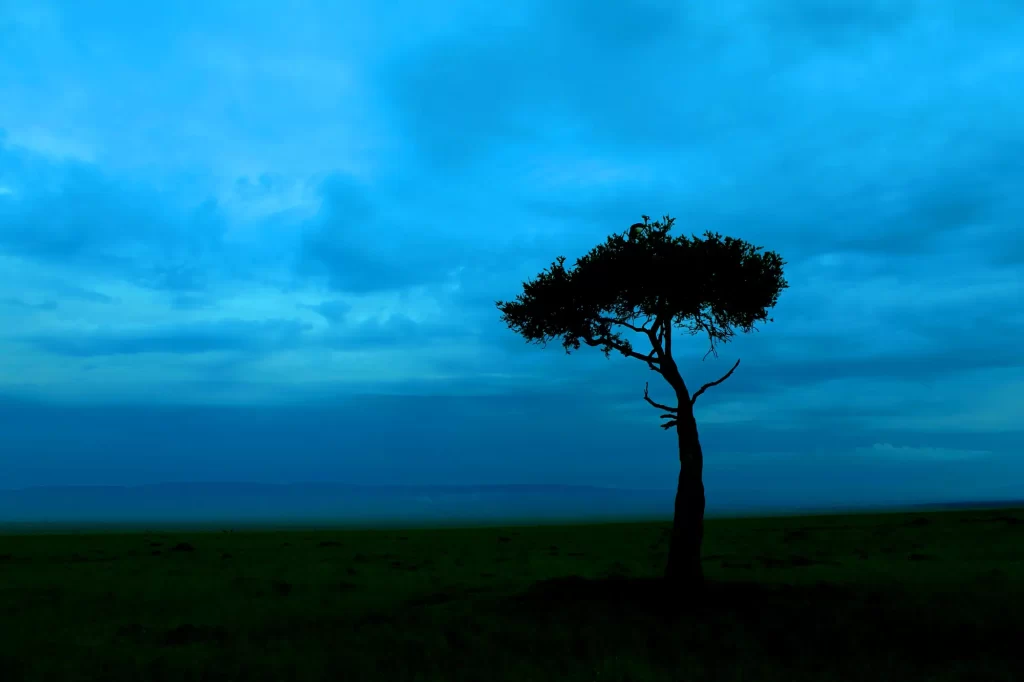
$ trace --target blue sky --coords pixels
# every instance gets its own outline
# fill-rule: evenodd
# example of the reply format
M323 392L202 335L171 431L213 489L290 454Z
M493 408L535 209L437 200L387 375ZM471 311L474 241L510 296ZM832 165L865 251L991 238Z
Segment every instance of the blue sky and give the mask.
M781 486L796 499L865 499L881 491L908 498L1024 496L1024 308L1024 94L1024 10L1019 3L888 0L681 3L515 2L88 3L0 2L0 486L190 480L409 482L549 482L669 488L677 464L672 439L641 395L652 374L634 359L528 346L501 324L494 300L511 298L558 254L572 259L645 215L674 215L680 232L715 230L779 251L789 263L775 322L704 361L700 339L676 348L685 379L699 386L742 358L737 374L702 397L698 407L711 498Z

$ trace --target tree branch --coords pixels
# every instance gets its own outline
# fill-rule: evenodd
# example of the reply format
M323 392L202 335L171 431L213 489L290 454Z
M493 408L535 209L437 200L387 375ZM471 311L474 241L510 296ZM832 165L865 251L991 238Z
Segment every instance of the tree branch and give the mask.
M740 363L738 358L736 362L726 374L717 380L703 385L703 386L694 393L690 401L692 406L695 403L697 398L709 388L720 384L731 376Z
M627 356L642 360L648 363L651 368L657 371L661 371L655 366L660 363L660 359L656 358L654 352L647 355L643 355L631 349L626 351L623 347L616 346L612 346L617 350Z
M664 315L660 314L654 319L653 328L647 332L655 352L661 357L667 354L665 348L662 344L662 338L664 334L659 335L657 330L663 330L666 322Z
M584 342L591 347L604 346L610 347L626 356L641 360L646 362L651 370L661 373L661 369L658 367L660 360L656 355L655 351L645 355L626 347L623 343L614 341L608 337L600 337L592 338L582 337Z
M645 382L644 396L644 400L649 403L649 404L670 414L664 415L661 418L675 419L675 414L671 413L678 413L678 407L672 407L654 402L649 396L649 382Z
M647 333L649 330L644 326L639 327L624 320L617 318L597 317L596 319L601 322L611 325L612 324L620 325L638 333Z
M638 326L619 320L614 320L614 323L621 325L632 331L639 333L647 333L648 330L643 326Z

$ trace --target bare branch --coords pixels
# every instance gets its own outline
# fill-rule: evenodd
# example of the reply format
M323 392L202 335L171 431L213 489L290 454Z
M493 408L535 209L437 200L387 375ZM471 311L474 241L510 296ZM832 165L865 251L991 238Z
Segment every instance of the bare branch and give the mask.
M597 318L601 321L605 321L612 324L617 324L638 333L645 333L649 330L642 326L639 327L620 319L612 318Z
M624 355L646 362L651 370L661 373L661 369L658 367L660 360L653 351L649 354L645 355L626 347L623 343L614 341L608 337L585 338L584 336L583 340L586 344L593 347L600 346L607 346L616 350Z
M672 407L654 402L649 396L649 382L645 382L644 396L644 400L655 407L669 413L678 413L678 407ZM664 415L661 418L675 418L674 414Z
M718 354L715 344L716 335L716 331L714 327L714 321L710 319L705 320L705 316L702 311L698 311L693 317L691 333L695 333L703 331L707 334L709 341L709 351L703 356L702 361L712 354L717 358Z
M740 363L738 358L736 362L726 374L717 380L703 385L703 386L694 393L690 401L692 406L694 404L697 398L709 388L720 384L731 376Z
M613 349L626 356L641 360L647 363L650 369L655 372L662 373L661 369L658 367L659 359L655 357L653 352L647 355L644 355L606 337L588 338L582 336L582 340L588 345L592 347L604 346Z
M620 346L613 345L611 346L628 356L644 360L654 371L661 371L653 365L660 363L660 346L656 343L654 330L645 326L650 319L643 325L638 327L621 319L617 318L597 317L598 321L609 325L614 324L620 325L635 332L646 334L651 341L654 350L646 356L638 353L628 352L622 351Z
M600 322L611 325L613 324L622 326L634 332L648 334L650 333L650 329L646 326L649 321L649 319L642 325L638 326L629 322L625 319L621 318L601 317L596 317L597 321Z

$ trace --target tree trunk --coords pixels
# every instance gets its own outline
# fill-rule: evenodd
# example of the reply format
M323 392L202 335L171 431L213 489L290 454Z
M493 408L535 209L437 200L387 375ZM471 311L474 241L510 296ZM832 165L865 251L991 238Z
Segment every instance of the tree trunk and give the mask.
M680 466L668 560L664 577L676 586L687 590L700 588L703 584L703 573L701 561L701 551L705 505L705 494L702 476L703 470L703 458L696 423L689 405L689 400L681 401L677 424Z

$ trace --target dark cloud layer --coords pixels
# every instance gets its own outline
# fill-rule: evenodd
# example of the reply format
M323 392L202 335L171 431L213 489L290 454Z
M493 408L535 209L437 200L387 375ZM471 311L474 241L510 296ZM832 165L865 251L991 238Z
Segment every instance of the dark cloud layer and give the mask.
M737 374L702 397L698 407L710 460L709 487L720 500L758 494L759 479L785 480L804 499L849 495L885 479L888 493L940 497L975 471L978 494L1000 487L1022 442L1024 359L1022 352L1024 121L1024 14L1017 3L895 0L615 4L574 0L494 5L400 3L387 12L373 3L309 3L291 8L286 27L260 2L245 12L215 1L193 9L59 3L0 9L0 340L0 395L8 395L0 469L25 482L46 482L49 469L69 480L121 482L190 477L485 480L652 485L672 476L672 443L641 399L644 380L660 395L666 387L635 361L526 345L501 324L495 307L561 254L572 260L645 215L673 214L682 233L723 232L781 252L789 282L770 325L723 348L721 358L701 361L707 345L696 337L677 345L687 383L700 386L742 358ZM145 462L132 455L147 440L159 443ZM196 426L185 434L166 425L176 419ZM253 435L233 440L241 424L252 424ZM231 408L189 406L206 401L239 404ZM29 406L30 398L78 407ZM75 426L47 431L55 419Z

